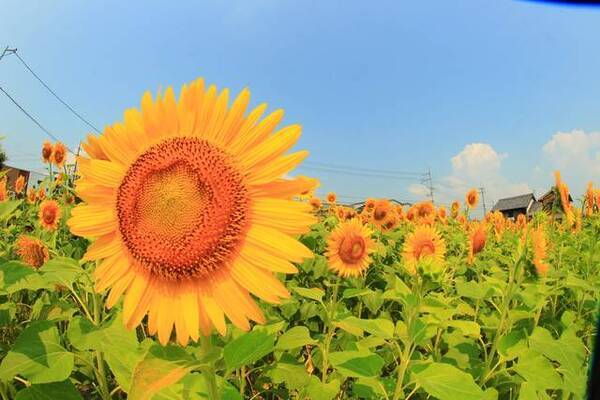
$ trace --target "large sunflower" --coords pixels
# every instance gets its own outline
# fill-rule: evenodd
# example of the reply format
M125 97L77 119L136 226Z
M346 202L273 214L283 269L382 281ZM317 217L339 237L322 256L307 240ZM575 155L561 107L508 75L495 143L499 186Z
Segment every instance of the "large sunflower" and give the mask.
M154 101L148 92L143 97L140 111L133 109L125 111L124 121L106 128L101 136L89 136L84 148L89 156L79 158L81 176L77 185L77 194L84 202L74 208L68 224L75 235L96 238L88 249L84 259L100 261L95 273L97 292L110 288L106 306L112 307L124 293L123 316L127 328L135 328L148 314L148 328L164 344L168 342L174 326L178 342L183 345L204 335L209 335L213 327L223 335L226 331L225 316L238 327L249 330L249 319L261 323L265 319L249 293L274 304L290 295L284 285L273 276L273 272L292 273L298 271L292 263L312 256L311 252L292 236L305 232L316 220L308 203L291 200L312 187L313 182L306 179L282 179L308 155L307 151L285 154L300 137L301 126L293 125L273 133L284 113L280 109L260 120L267 106L263 104L246 115L250 94L245 88L230 106L228 89L218 92L214 85L206 88L202 79L183 87L178 102L171 87Z
M356 218L339 224L329 237L328 242L326 255L331 269L341 276L359 276L366 270L371 262L369 255L375 249L375 244L370 237L372 233L370 229L361 223L359 219Z

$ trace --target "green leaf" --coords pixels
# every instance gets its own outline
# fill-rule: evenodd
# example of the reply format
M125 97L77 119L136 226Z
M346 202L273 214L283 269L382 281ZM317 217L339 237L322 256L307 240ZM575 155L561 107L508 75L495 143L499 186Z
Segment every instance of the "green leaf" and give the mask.
M301 326L296 326L285 332L279 339L276 346L277 350L288 350L303 346L309 344L314 344L318 342L311 338L308 328Z
M527 349L526 340L526 333L522 330L513 330L508 334L500 338L498 342L498 353L508 360L511 360L517 357L521 354Z
M122 322L121 314L119 313L109 320L105 322L99 327L95 326L87 319L80 316L73 318L69 325L67 332L67 336L74 347L80 350L100 350L109 353L114 349L136 348L138 345L137 338L134 330L127 330L124 326Z
M314 400L333 400L339 392L340 386L340 380L334 379L329 382L325 384L320 381L316 376L311 376L311 381L306 389L307 393L309 399Z
M460 320L451 320L447 321L447 325L455 328L462 332L463 335L475 338L479 338L481 333L480 332L480 325L474 321Z
M284 383L288 389L293 390L301 389L310 383L310 377L307 372L304 364L298 361L288 354L284 354L280 360L278 361L273 369L269 370L267 374L275 384L279 384Z
M45 284L41 278L40 274L31 267L23 263L16 261L11 261L0 265L0 293L4 292L10 294L24 289L35 290L45 287Z
M19 391L14 400L54 400L58 399L65 400L82 400L82 397L79 392L69 380L65 380L61 382L57 382L40 384L34 384Z
M362 336L364 331L376 336L386 339L390 339L393 338L394 332L394 325L392 321L385 319L361 319L354 317L348 317L343 320L338 322L337 326L357 336Z
M47 321L38 321L32 323L25 329L21 333L0 365L0 380L11 380L18 374L26 378L33 384L56 382L65 380L69 377L74 365L74 356L61 346L59 334L53 322Z
M513 370L530 383L538 390L543 391L547 389L559 389L562 385L562 380L560 376L556 371L553 365L543 356L532 350L530 350L520 356L517 364L513 366Z
M8 219L12 216L14 212L22 202L22 200L10 200L8 201L0 202L0 221L4 221Z
M344 299L348 299L356 297L358 297L372 293L373 292L369 289L365 288L361 289L353 288L344 290L342 298Z
M329 358L332 365L343 375L350 377L371 377L378 376L385 362L380 356L369 351L365 350L360 350L356 351L352 351L334 352L329 354Z
M68 287L72 287L73 284L78 276L85 272L79 265L77 261L71 258L61 257L56 257L45 263L39 270L42 275L43 280L50 285L59 284Z
M227 344L224 348L224 358L226 366L230 370L234 370L246 365L248 365L260 359L274 350L275 335L270 335L262 331L256 330L245 334Z
M320 302L325 294L325 291L319 288L308 288L296 287L292 287L291 289L298 294L303 297L318 301Z
M465 400L479 400L487 398L483 391L475 382L471 375L449 364L439 363L434 363L429 364L421 371L413 374L415 382L425 390L429 394L441 400L454 400L458 399Z
M176 346L168 346L164 347L157 344L150 348L143 359L135 367L132 378L131 387L128 393L129 400L145 399L149 399L157 392L178 382L199 364L183 348Z
M465 282L457 281L456 284L456 290L458 295L464 297L481 300L486 298L489 294L491 290L490 288L486 289L485 286L474 281L469 281Z
M8 325L14 320L16 313L16 307L15 303L10 302L6 302L8 303L0 304L0 327Z

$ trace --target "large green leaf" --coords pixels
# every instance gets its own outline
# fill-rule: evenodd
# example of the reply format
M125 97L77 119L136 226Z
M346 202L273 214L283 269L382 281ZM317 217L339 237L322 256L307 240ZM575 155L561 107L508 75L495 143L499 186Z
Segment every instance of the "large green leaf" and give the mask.
M31 267L23 263L16 261L9 261L0 265L0 293L6 293L10 294L24 289L35 290L46 287L45 283L38 272Z
M267 374L275 384L285 384L287 388L292 390L301 389L310 383L310 375L307 373L305 365L297 360L289 354L284 354L280 360L275 364L274 368L268 371Z
M131 386L128 392L128 397L130 400L149 399L157 392L178 382L194 368L200 365L197 361L182 348L177 346L161 346L157 344L149 348L145 356L136 366L133 372Z
M79 350L100 350L109 353L113 350L137 348L138 344L136 335L134 330L127 330L122 323L121 315L117 314L113 318L103 323L100 327L94 325L87 319L79 316L72 319L67 330L67 335L72 345Z
M12 216L14 212L22 202L22 200L10 200L8 201L0 202L0 221L4 221L8 219Z
M435 362L427 365L423 370L413 373L413 378L417 384L425 390L429 394L441 400L454 400L458 399L465 400L472 400L491 399L495 398L494 392L490 391L484 392L475 382L471 375L449 364Z
M63 257L56 257L45 263L39 270L45 282L51 285L56 284L71 287L73 283L79 275L85 272L79 265L77 261L71 258Z
M337 395L340 389L340 380L334 379L327 383L321 383L323 382L314 375L311 376L311 380L310 384L306 387L307 397L312 400L333 400Z
M58 399L63 400L82 400L82 396L72 383L68 380L58 382L39 384L34 384L18 392L14 400L54 400Z
M34 384L56 382L63 381L69 377L74 365L74 355L61 346L58 330L52 321L38 321L32 323L20 334L15 343L0 365L0 380L12 380L14 376L21 375Z
M357 351L352 351L334 352L329 354L329 358L332 365L343 375L350 377L373 377L379 375L385 362L380 356L367 350L359 350Z
M318 301L320 302L325 294L325 290L318 288L308 288L296 287L292 287L291 289L298 294L303 297Z
M313 344L317 343L316 340L312 339L309 331L307 327L301 326L297 326L292 328L287 331L281 336L277 342L276 348L279 350L288 350L304 346L308 344Z
M224 357L225 363L228 369L233 370L237 369L243 366L248 365L258 360L273 351L274 347L275 335L270 335L263 331L258 330L254 330L243 335L227 344L224 349Z
M528 351L519 356L517 364L513 366L513 370L523 377L528 382L538 390L543 391L547 389L559 389L562 385L562 380L560 376L556 371L553 365L542 355L532 350L528 350Z
M386 339L391 339L394 334L394 326L393 322L387 319L361 319L354 317L348 317L343 320L338 322L337 326L349 332L358 336L362 336L364 331L376 336Z

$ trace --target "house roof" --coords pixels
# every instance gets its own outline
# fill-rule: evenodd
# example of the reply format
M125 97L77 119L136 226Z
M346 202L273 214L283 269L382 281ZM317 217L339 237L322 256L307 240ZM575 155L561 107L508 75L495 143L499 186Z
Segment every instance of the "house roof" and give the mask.
M492 211L503 211L522 208L527 208L532 200L535 201L535 198L532 192L527 194L506 198L500 199L493 208Z
M538 199L541 201L542 201L546 200L549 197L554 195L555 193L554 191L555 189L554 185L551 189ZM569 192L569 201L573 203L573 199Z

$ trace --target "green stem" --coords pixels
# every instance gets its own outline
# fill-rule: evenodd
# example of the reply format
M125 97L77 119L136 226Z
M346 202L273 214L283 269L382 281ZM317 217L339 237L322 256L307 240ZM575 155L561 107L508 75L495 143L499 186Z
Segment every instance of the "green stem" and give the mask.
M330 302L330 308L327 314L327 324L325 341L324 346L322 350L322 382L326 383L327 378L327 374L329 366L329 353L330 349L331 341L335 332L335 328L334 324L335 314L337 306L337 300L339 289L339 284L340 280L337 276Z
M208 392L208 400L220 400L220 395L218 386L216 380L216 374L213 361L211 361L210 366L205 369L202 374L205 378ZM206 355L210 353L212 349L212 345L211 336L205 336L201 335L201 349L203 354Z
M103 399L110 400L111 398L108 382L106 376L107 376L103 357L103 353L100 351L96 351L95 353L97 361L97 369L96 373L100 389L101 395ZM94 315L93 320L94 324L99 325L101 320L101 315L100 302L97 294L92 294L93 308Z

